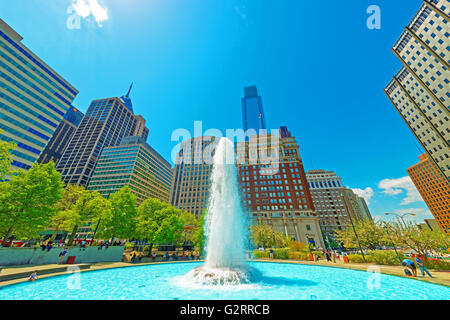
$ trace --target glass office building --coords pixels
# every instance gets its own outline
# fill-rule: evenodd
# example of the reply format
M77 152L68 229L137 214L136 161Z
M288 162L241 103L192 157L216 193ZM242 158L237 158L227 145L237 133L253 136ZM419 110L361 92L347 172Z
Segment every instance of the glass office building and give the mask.
M17 145L12 153L13 161L12 165L14 170L21 169L28 169L36 162L54 134L64 116L70 108L73 108L71 104L78 93L76 89L41 60L22 43L23 38L2 20L0 18L0 140L13 142Z
M58 163L62 155L70 140L75 132L83 117L83 113L75 108L70 108L57 128L54 133L51 139L42 153L37 162L45 164L52 161L56 164Z
M173 174L170 164L156 151L140 137L134 136L132 137L125 137L118 146L107 147L103 150L97 165L88 186L87 190L98 190L102 195L106 197L125 186L129 186L137 198L138 205L148 198L157 198L165 202L169 201L170 192Z
M142 117L138 118L133 113L124 103L122 98L114 97L92 101L86 113L64 152L56 168L61 173L63 182L78 185L87 186L102 152L105 147L119 145L121 141L124 137L137 135L138 123L145 121ZM146 137L149 132L140 130Z
M267 130L266 125L263 107L262 100L261 96L259 96L256 86L249 87L244 87L244 97L241 101L242 105L243 121L243 127L244 131L251 129L255 130L257 134L261 130Z

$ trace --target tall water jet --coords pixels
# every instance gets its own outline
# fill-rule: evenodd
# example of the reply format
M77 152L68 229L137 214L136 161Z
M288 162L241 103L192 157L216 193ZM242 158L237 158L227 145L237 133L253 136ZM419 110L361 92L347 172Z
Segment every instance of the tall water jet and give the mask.
M189 273L187 277L192 277L195 282L209 285L226 284L239 284L249 282L252 271L247 265L245 252L247 241L248 228L247 223L247 216L241 205L241 194L238 182L238 177L234 157L234 147L232 142L225 138L221 138L216 147L213 162L213 169L211 179L211 186L209 202L205 219L206 255L205 264Z

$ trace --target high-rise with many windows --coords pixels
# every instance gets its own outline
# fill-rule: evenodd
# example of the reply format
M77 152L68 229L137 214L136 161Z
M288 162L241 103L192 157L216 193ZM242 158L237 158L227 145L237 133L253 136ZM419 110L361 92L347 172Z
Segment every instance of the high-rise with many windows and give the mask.
M243 201L254 224L266 224L289 237L305 243L310 243L314 242L317 246L324 247L324 244L318 218L315 212L296 138L283 126L278 135L270 133L250 136L249 141L236 142L236 159L243 196Z
M151 197L159 199L165 202L169 202L169 198L173 174L170 163L168 162L139 136L124 137L118 146L105 147L102 152L87 189L90 190L97 190L104 196L108 196L125 186L129 186L134 194L136 195L138 204Z
M425 0L419 10L393 47L392 51L402 63L402 67L385 89L386 94L412 132L425 150L436 167L450 182L450 94L449 90L450 86L450 51L449 47L450 27L449 23L450 5L448 0Z
M65 149L76 130L81 121L83 117L83 113L75 108L70 108L65 115L63 119L60 123L49 142L44 150L41 154L38 160L39 163L47 163L52 161L56 164L58 163Z
M244 87L244 96L241 101L242 106L243 122L243 127L244 131L251 129L255 130L257 134L262 130L267 129L266 125L262 100L261 96L258 95L257 86Z
M363 201L349 189L344 188L341 177L332 171L327 171L320 169L318 170L309 170L306 175L308 183L315 209L320 219L320 226L323 233L329 237L333 237L334 231L342 230L351 225L351 219L358 220L367 219L371 219L370 212L366 212L364 206L359 204Z
M420 162L407 169L408 174L425 202L442 230L447 233L450 233L450 184L436 167L427 154L423 154L419 156Z
M76 89L41 60L22 43L22 37L3 21L0 18L0 140L8 141L16 143L16 147L12 154L13 161L12 165L13 169L29 169L33 163L37 161L42 152L46 147L64 116L69 109L73 108L71 104L78 93Z
M123 137L137 135L139 126L137 124L144 119L139 119L133 114L128 92L126 96L119 98L115 97L97 100L92 101L86 113L77 129L64 152L56 168L60 172L65 183L87 186L102 152L105 147L114 146L119 144ZM144 137L149 133L144 130L140 130Z
M171 191L170 202L174 207L191 212L198 218L207 207L210 185L210 181L213 165L213 157L216 138L213 136L201 136L181 142L179 151L175 163L173 179Z

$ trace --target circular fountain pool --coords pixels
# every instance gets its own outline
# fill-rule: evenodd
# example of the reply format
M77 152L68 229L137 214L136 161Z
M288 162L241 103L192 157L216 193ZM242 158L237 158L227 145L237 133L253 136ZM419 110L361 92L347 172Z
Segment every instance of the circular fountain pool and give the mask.
M399 277L337 268L296 264L253 262L249 264L259 271L259 276L252 283L233 286L210 286L194 285L186 281L184 275L202 264L199 263L178 263L141 266L86 272L79 274L40 279L33 283L23 283L15 285L0 287L0 300L15 299L30 299L43 300L58 299L65 300L116 299L211 300L215 299L232 300L238 299L249 300L315 300L333 299L356 300L375 299L373 300L392 299L404 300L411 299L450 299L450 288L419 281L411 280Z

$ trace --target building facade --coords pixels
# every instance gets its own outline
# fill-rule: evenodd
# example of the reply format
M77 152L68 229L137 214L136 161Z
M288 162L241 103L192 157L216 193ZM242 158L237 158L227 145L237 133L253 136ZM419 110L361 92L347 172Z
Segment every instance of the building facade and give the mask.
M317 170L309 170L306 175L308 183L315 209L320 219L320 226L323 233L328 237L332 237L336 231L342 230L351 225L351 218L355 221L365 219L371 217L370 213L359 205L360 198L349 189L344 188L341 177L332 171L327 171L321 169Z
M137 135L138 122L142 120L136 118L132 111L132 105L128 95L119 98L115 97L97 100L92 101L86 113L64 152L56 168L61 173L63 182L78 185L87 186L104 147L106 147L118 145L124 137Z
M67 111L72 108L72 103L78 93L76 89L40 59L22 43L22 37L3 21L0 18L0 140L17 143L12 153L12 170L23 169L28 170L37 160L51 139L54 133Z
M75 132L83 117L83 113L75 108L70 108L65 115L63 119L58 126L49 142L44 150L39 157L38 162L44 164L52 161L56 164L58 163L62 155L70 140Z
M402 63L402 67L385 89L386 94L412 132L425 150L436 167L450 182L450 94L449 90L450 70L449 36L450 32L449 20L450 6L447 0L426 0L393 47L392 51Z
M213 158L216 139L214 136L201 136L181 142L179 151L176 158L170 197L170 202L175 208L192 212L198 219L207 207L211 182L210 181L213 165Z
M447 233L450 233L450 183L436 167L427 154L424 154L419 157L420 162L413 166L407 169L408 174L434 217L442 230Z
M236 142L236 159L243 196L243 201L252 220L252 224L265 224L293 239L306 243L314 242L319 247L325 247L319 224L319 219L315 212L297 142L287 130L280 130L280 135L268 134L261 134L249 137L249 141Z
M261 96L258 95L257 86L244 87L244 96L241 100L242 107L243 121L243 127L244 131L251 129L255 130L257 134L261 130L265 130L267 129L266 125L262 100Z
M138 205L148 198L155 198L168 203L173 175L171 165L158 153L149 145L145 141L142 137L136 136L133 137L125 137L118 146L105 147L102 152L91 179L87 188L89 190L98 190L102 195L106 197L125 186L129 186L137 198Z

